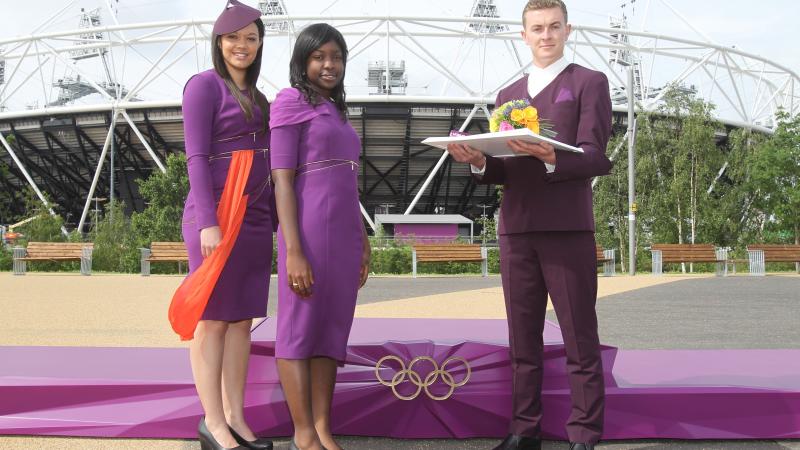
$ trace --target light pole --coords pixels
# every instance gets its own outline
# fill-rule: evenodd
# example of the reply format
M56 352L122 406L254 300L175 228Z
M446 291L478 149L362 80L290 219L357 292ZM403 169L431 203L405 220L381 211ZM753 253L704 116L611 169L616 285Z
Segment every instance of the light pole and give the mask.
M98 197L93 197L92 200L94 200L95 204L94 217L94 223L93 228L96 232L97 228L98 221L99 215L99 202L102 201L106 201L107 199L108 198Z
M634 104L635 97L634 86L634 74L633 67L628 68L628 85L627 89L628 103L628 192L629 214L629 275L633 276L636 272L636 213L637 209L635 191L635 135L636 129L635 125Z
M482 229L481 233L482 239L482 244L485 248L486 242L486 232L487 220L486 209L491 207L491 205L481 204L477 204L478 207L482 208L481 223Z
M396 206L395 204L389 203L383 203L378 206L382 206L384 209L384 214L389 214L389 212L390 208Z
M109 160L110 170L109 193L110 199L109 203L110 209L109 211L110 215L110 219L113 219L114 196L115 178L115 163L116 141L116 113L112 119L111 130L110 153L110 162Z

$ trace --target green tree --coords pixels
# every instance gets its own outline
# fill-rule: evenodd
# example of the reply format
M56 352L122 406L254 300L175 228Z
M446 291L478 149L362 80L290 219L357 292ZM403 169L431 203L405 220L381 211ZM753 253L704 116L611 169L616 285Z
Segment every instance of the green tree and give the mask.
M751 169L748 162L752 157L752 153L769 138L766 134L747 129L734 129L728 134L727 165L725 172L713 186L714 212L707 217L708 224L717 234L710 236L710 242L717 242L734 247L739 257L745 257L747 244L761 240L760 235L763 228L763 216L754 206L757 194L749 187Z
M667 195L659 197L658 207L671 216L672 220L667 220L668 228L664 230L667 240L661 242L676 242L680 243L705 241L714 233L710 226L714 221L706 220L714 214L714 198L708 195L708 187L714 182L717 172L724 165L724 156L716 144L715 133L720 126L712 119L713 106L686 94L671 90L665 97L664 105L659 109L664 118L658 121L660 139L665 146L661 148L661 167L656 167L663 175L661 185Z
M620 149L615 158L614 167L609 175L597 179L594 191L594 207L596 227L596 237L598 244L605 248L616 249L617 260L624 272L628 262L627 248L628 244L628 216L627 149L622 147L627 145L627 138L623 135L617 135L612 137L608 145L609 157L613 149Z
M138 239L138 245L145 246L154 241L182 241L181 227L184 204L189 188L186 157L182 154L168 156L166 164L166 172L154 171L146 180L138 180L140 193L145 200L146 206L143 212L133 214L131 220L132 228Z
M154 171L146 180L136 180L139 184L139 191L146 203L145 209L140 213L134 213L131 217L131 229L135 237L135 246L138 252L138 248L149 247L150 243L156 241L179 242L183 240L181 231L183 208L189 189L187 166L186 158L184 154L169 155L166 161L166 172ZM171 264L157 264L152 266L152 273L176 273L177 265Z
M757 149L749 155L748 164L750 170L749 187L755 194L754 205L760 212L767 226L772 225L776 230L778 239L782 236L784 241L792 240L796 243L800 243L800 115L791 116L783 112L778 114L778 126L773 136L759 145Z
M62 231L63 221L62 217L57 215L53 216L40 200L33 190L29 188L25 192L24 198L25 206L24 217L31 220L17 227L14 231L19 232L24 236L15 243L20 246L26 246L28 242L63 242L74 239L79 239L79 236L65 236ZM32 271L72 271L77 269L78 263L69 262L65 263L49 261L30 261L27 268Z
M67 241L67 238L62 232L61 228L64 223L63 218L57 215L53 216L37 196L33 190L28 188L24 197L25 205L25 218L33 218L30 221L16 228L15 231L22 233L24 237L21 242L62 242Z
M709 195L708 188L714 182L719 170L724 164L725 156L716 144L715 133L721 126L712 119L713 106L677 90L670 90L665 94L663 103L655 113L640 114L637 119L636 154L637 230L637 268L649 267L649 253L643 249L647 244L662 242L702 242L718 234L719 221L711 218L716 214L716 206L719 196ZM611 175L599 179L595 191L596 219L598 240L601 245L617 249L623 272L630 259L628 252L628 154L626 142L622 142ZM609 142L609 149L617 148L623 136L616 136Z
M497 224L495 218L492 216L482 216L475 219L475 222L481 226L481 231L478 237L481 243L492 242L497 241Z

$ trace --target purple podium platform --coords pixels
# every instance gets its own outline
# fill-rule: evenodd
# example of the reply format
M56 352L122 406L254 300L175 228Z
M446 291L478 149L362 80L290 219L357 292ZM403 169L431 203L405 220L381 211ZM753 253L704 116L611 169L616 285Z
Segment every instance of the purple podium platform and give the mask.
M346 366L340 369L334 400L333 425L336 434L414 438L500 437L506 434L510 410L510 367L507 344L507 328L504 320L382 319L356 319L351 335ZM603 347L607 392L605 439L664 438L695 439L771 439L800 438L800 350L732 350L626 351ZM201 412L194 389L186 349L136 348L0 347L0 434L114 437L193 438ZM274 358L274 321L266 321L253 332L252 358L248 377L246 415L258 434L266 436L291 435L291 424L276 372ZM549 438L565 439L564 425L570 408L569 390L566 381L563 345L558 327L548 322L545 328L544 435Z

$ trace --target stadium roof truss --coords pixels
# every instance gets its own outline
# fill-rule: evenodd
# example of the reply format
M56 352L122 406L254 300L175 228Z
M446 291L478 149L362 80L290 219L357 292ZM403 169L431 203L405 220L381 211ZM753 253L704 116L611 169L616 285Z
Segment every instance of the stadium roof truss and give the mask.
M6 190L30 185L45 204L48 197L64 212L71 213L83 231L93 198L112 195L124 198L136 209L143 208L134 180L164 168L165 155L183 150L180 99L183 85L190 75L210 66L209 46L212 20L180 20L164 22L124 24L48 32L35 31L31 36L0 40L0 141L6 153L1 160L8 168L0 173L0 183ZM451 165L446 153L420 144L421 139L455 129L483 132L497 91L530 68L529 49L520 41L518 19L460 17L342 16L263 16L268 27L260 86L271 97L287 84L288 60L295 35L305 24L322 21L335 25L345 35L350 49L347 80L351 122L362 138L361 192L364 197L363 215L372 224L367 209L391 203L404 211L466 213L478 203L498 203L493 188L476 186L463 165ZM657 111L667 86L677 86L715 104L717 117L726 125L771 133L779 110L800 113L800 78L791 69L757 55L708 42L618 28L574 26L568 44L567 58L607 74L617 113L625 110L627 91L634 92L638 111ZM403 95L372 94L366 82L369 63L376 61L404 62L411 76ZM627 87L627 69L636 70L636 84ZM112 170L103 167L116 156Z

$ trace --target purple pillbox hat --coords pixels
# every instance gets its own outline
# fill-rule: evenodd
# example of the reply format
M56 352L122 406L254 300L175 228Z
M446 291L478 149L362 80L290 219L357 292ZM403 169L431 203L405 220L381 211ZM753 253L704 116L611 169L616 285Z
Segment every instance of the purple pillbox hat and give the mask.
M231 33L243 28L261 17L261 12L257 9L248 6L243 4L237 0L228 0L225 8L215 22L213 29L213 34L216 35Z

